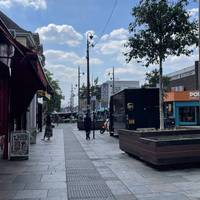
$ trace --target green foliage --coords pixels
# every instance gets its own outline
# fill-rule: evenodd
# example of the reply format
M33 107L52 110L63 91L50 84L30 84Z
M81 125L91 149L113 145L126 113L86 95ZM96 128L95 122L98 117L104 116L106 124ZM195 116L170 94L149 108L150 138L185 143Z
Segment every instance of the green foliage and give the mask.
M87 88L84 83L83 83L81 87L80 88L80 98L82 99L86 99L87 97Z
M198 29L196 21L191 21L190 17L186 9L188 2L187 0L177 0L176 3L171 3L167 0L141 0L139 6L134 7L132 10L132 16L134 17L134 21L129 25L129 31L133 34L129 39L125 46L129 48L129 51L125 53L126 58L127 62L134 58L139 62L143 61L147 67L151 64L159 64L160 61L164 61L169 55L173 55L180 56L181 54L188 55L192 54L192 50L187 47L198 43Z
M53 93L50 100L47 101L48 112L52 112L55 111L59 112L61 107L61 100L63 99L62 92L60 88L58 80L54 80L53 78L53 74L49 71L46 69L44 69L44 71L49 82L52 89L53 89Z
M94 79L94 85L91 86L90 91L91 96L96 96L97 101L100 101L101 97L101 88L98 84L99 80L98 81L98 77ZM86 87L84 83L80 88L80 98L82 99L86 99L87 97L87 85Z
M146 82L143 87L156 87L157 85L158 83L159 85L159 70L155 69L151 71L152 72L146 73L145 82L146 80ZM163 76L163 86L165 90L166 90L169 85L170 81L170 78L166 76Z
M94 78L94 85L91 86L91 96L96 96L97 101L99 101L101 98L101 88L98 84L99 80L98 81L98 76L95 80Z

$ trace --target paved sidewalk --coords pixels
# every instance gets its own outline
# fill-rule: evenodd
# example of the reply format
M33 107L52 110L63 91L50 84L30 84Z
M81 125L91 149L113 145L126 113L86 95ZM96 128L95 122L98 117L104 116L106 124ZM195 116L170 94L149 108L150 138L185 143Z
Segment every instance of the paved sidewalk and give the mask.
M62 129L55 129L54 133L54 137L49 141L42 141L43 133L40 133L37 137L37 145L31 145L30 159L26 161L6 161L0 160L0 200L20 199L39 200L67 200L66 175L65 169L64 148L63 137L63 133Z
M80 143L76 138L71 127L67 126L64 130L64 135L66 166L66 172L67 182L68 196L69 200L74 200L72 199L81 200L110 200L121 199L125 200L127 197L128 191L123 195L112 191L106 183L106 181L103 176L102 177L96 168L96 166L91 162L97 158L91 160L84 150ZM135 199L133 195L131 197L130 194L128 199ZM113 177L109 177L108 180L113 181ZM104 166L98 168L105 170ZM114 189L120 190L120 186Z
M43 133L38 135L36 145L31 145L30 159L27 161L6 161L0 160L0 200L12 200L16 199L39 200L125 200L200 200L200 167L189 169L180 169L160 171L153 168L121 151L118 144L118 139L111 137L106 133L102 135L96 130L96 140L85 141L85 132L78 131L75 124L73 125L61 125L54 130L54 136L51 141L42 141Z
M128 194L126 199L130 200L134 198L130 197L133 195L139 200L200 200L200 165L195 168L185 169L175 169L159 171L146 164L145 163L130 156L120 150L118 140L117 138L110 137L108 133L102 135L96 130L96 140L86 141L85 136L83 132L77 131L76 127L73 127L75 131L73 131L77 138L99 172L106 181L107 184L115 196L119 195L123 195ZM122 200L125 199L123 196Z

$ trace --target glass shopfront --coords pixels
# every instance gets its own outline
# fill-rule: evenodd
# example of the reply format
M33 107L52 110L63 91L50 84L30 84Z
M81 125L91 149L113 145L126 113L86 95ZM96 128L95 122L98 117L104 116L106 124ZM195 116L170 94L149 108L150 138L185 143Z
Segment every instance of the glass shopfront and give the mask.
M171 118L175 119L175 125L178 126L191 126L200 125L200 102L199 91L181 91L179 92L170 92L166 93L165 98L165 117L168 118L172 117Z
M175 111L174 116L175 114L175 122L177 126L186 126L191 125L191 126L200 124L198 123L199 119L198 115L199 111L199 102L174 102Z
M196 114L197 108L195 107L191 107L187 106L189 107L179 107L179 118L180 122L192 123L196 123Z

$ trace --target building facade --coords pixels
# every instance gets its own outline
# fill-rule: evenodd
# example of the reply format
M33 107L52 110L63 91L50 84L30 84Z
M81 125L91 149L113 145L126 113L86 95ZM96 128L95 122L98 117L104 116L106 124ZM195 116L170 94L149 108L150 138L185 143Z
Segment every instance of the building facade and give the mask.
M173 118L175 121L175 125L178 126L195 126L200 124L200 114L199 110L200 106L200 97L198 89L199 87L199 73L198 62L195 62L195 65L177 71L166 75L170 78L170 82L168 87L168 91L165 95L164 99L165 105L165 117L168 118Z
M199 81L198 76L199 72L198 67L198 62L196 62L195 65L181 69L169 74L166 74L166 76L170 78L170 82L168 87L168 91L182 91L197 90L198 88Z
M29 136L27 130L27 120L27 111L29 110L29 106L34 98L38 90L47 91L48 86L48 82L44 73L43 68L41 62L39 58L39 53L33 48L24 46L22 43L16 40L16 33L10 29L11 24L13 28L18 28L16 24L11 20L5 16L1 11L0 14L0 74L4 76L0 76L0 130L1 144L3 139L3 156L6 160L9 155L22 155L22 150L25 154L28 152L29 140L28 141ZM31 109L35 110L35 103ZM31 122L29 125L32 126ZM13 148L8 148L10 146ZM34 120L35 123L35 117Z
M37 52L38 58L42 66L44 66L43 46L41 45L39 36L37 33L33 33L29 31L25 30L18 25L8 17L2 12L0 10L0 17L12 35L14 39L24 46L28 48ZM26 115L26 128L31 134L31 143L35 143L35 137L34 137L37 131L37 111L38 107L37 100L37 94L35 94L25 115Z
M140 81L115 81L114 84L114 91L113 88L113 81L108 81L104 83L101 86L101 108L107 109L109 108L109 104L111 95L112 95L122 90L130 88L138 88L140 87L139 82Z

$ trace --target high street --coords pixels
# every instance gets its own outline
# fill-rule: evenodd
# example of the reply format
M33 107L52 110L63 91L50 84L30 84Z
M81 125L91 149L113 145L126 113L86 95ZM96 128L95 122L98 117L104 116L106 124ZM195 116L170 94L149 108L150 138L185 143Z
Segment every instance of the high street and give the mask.
M155 169L141 161L128 155L120 150L118 144L118 139L110 136L105 133L101 135L96 132L96 140L85 141L85 133L82 131L78 131L75 124L60 125L54 129L54 137L49 141L42 141L43 133L40 133L37 138L37 144L30 146L30 159L27 161L0 161L0 200L14 199L49 200L102 200L106 199L129 200L139 199L144 200L160 200L164 199L177 200L195 200L200 198L199 190L200 168L160 170Z

